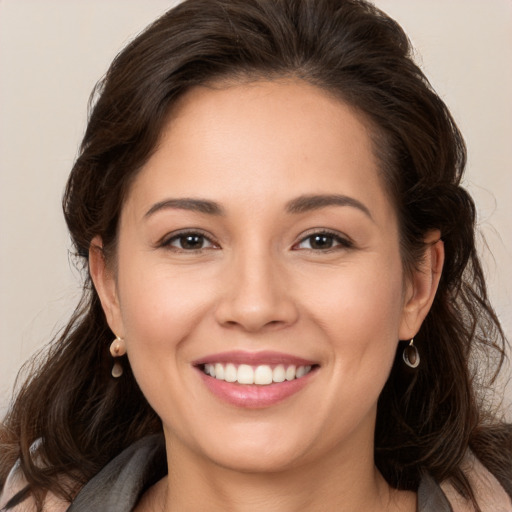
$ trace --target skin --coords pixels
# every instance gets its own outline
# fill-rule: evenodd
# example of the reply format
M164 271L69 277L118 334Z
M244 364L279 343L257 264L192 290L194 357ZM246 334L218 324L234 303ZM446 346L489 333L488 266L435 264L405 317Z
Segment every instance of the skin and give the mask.
M188 92L173 109L156 151L135 179L122 210L115 264L104 262L99 236L91 243L90 269L111 329L122 338L138 384L163 422L170 474L146 494L138 510L190 511L199 509L241 511L416 510L414 493L391 491L373 464L373 442L377 401L391 368L399 339L410 339L418 332L435 294L444 258L438 232L428 233L425 259L412 277L405 279L400 258L396 214L383 187L365 120L349 107L316 88L295 80L199 87ZM319 366L300 392L275 405L257 409L238 407L220 400L208 390L193 362L207 355L231 350L277 351L315 361ZM332 204L296 213L288 211L289 202L310 194L350 197L347 205ZM222 216L178 207L154 207L169 198L212 200L222 208ZM177 234L185 229L206 235L201 249L186 249ZM327 231L327 249L312 246L311 234Z

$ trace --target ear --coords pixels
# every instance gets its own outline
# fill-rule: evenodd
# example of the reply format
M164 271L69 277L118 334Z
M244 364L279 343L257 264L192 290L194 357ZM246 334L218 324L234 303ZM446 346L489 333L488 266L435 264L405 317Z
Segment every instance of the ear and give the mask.
M432 305L438 286L441 275L444 262L444 245L441 239L439 230L433 230L426 235L424 242L426 247L423 258L418 267L409 278L406 287L405 299L399 333L399 339L404 340L408 340L414 337L419 330Z
M106 262L103 249L102 237L96 236L91 242L89 249L89 271L95 288L99 297L109 326L116 336L124 338L124 331L116 284L115 274L112 268Z

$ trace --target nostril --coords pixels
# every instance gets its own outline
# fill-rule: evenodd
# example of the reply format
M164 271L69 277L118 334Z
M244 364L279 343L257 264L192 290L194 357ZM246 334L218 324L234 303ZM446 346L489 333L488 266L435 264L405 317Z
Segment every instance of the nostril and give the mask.
M215 313L216 321L224 327L231 328L240 328L248 332L257 332L263 329L275 329L294 324L298 317L298 313L295 302L281 287L264 286L262 284L250 286L242 282L239 286L233 289L217 302Z

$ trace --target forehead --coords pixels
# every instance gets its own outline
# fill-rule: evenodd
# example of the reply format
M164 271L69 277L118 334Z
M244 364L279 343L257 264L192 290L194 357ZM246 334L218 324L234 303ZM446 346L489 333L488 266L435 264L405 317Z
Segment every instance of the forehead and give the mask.
M135 180L127 201L149 206L166 194L172 195L212 197L217 201L231 203L238 197L250 202L256 207L270 204L274 200L283 203L297 195L333 192L356 195L358 200L387 208L379 173L379 166L374 154L369 124L354 109L320 89L300 81L278 81L196 87L184 95L172 109L155 151Z

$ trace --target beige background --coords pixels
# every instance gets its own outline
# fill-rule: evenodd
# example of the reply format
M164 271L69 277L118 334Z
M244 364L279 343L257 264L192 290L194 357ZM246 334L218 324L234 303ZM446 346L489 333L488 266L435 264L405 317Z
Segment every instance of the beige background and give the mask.
M88 94L117 52L139 31L173 2L162 0L44 0L0 0L0 366L0 413L5 411L16 374L23 362L64 324L78 298L79 276L67 260L68 238L60 208L62 191L85 126ZM432 83L450 107L466 138L469 150L469 161L466 185L477 199L480 228L493 255L481 244L492 297L508 336L512 337L512 140L512 0L376 0L376 4L393 16L403 25L416 47L420 61ZM504 402L512 404L510 385Z

